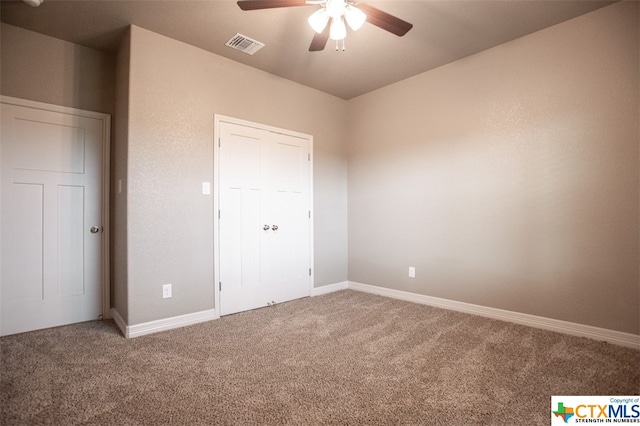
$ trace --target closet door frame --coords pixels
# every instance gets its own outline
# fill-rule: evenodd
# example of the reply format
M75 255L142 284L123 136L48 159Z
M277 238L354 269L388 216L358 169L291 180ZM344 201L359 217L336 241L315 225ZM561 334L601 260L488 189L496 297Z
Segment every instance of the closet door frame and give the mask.
M313 198L313 136L303 133L227 116L218 114L214 114L214 139L213 143L214 149L213 200L214 204L213 214L214 230L214 302L215 316L220 318L220 290L222 285L220 277L220 235L219 231L220 223L220 193L219 189L220 183L220 127L222 122L255 128L272 132L309 140L309 210L310 214L309 221L309 249L310 263L309 294L311 295L313 290L315 269L314 260L314 221Z

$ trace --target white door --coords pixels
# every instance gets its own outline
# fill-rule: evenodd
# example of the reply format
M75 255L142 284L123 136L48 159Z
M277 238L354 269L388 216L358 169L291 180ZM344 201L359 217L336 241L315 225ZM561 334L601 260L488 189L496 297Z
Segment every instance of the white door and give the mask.
M308 140L279 133L271 133L269 161L270 165L269 217L272 221L272 229L269 235L268 258L271 273L270 278L272 301L279 302L309 296L312 284L310 280L311 270L310 243L311 231L309 198L310 190L310 160ZM277 230L273 230L273 225L277 226Z
M312 223L310 218L311 200L311 185L310 138L282 133L267 129L221 121L219 127L218 169L219 173L219 221L219 249L220 313L224 315L282 302L310 295L312 282L311 271L311 241Z
M2 123L0 152L2 173L1 220L1 274L0 297L1 301L0 334L5 335L89 320L96 319L102 314L102 155L105 121L76 115L13 105L2 104Z

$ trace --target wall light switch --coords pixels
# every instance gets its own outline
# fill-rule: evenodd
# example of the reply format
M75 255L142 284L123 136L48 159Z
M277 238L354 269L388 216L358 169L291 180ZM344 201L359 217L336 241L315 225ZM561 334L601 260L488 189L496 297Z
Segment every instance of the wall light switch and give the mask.
M415 278L415 267L409 267L408 276L411 278Z
M162 292L163 298L171 298L172 296L172 284L166 284L162 286L163 294Z
M211 193L211 189L210 182L203 182L202 185L202 194L205 195L210 195Z

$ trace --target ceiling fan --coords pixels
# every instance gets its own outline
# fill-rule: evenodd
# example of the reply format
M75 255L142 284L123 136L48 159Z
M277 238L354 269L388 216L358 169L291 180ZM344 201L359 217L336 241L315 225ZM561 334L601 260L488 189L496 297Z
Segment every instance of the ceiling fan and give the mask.
M336 51L338 48L337 43L342 39L344 51L344 40L346 36L346 23L354 32L361 27L366 21L382 29L399 36L405 35L413 26L412 24L364 3L359 3L355 0L240 0L236 2L243 11L290 7L316 5L321 7L309 17L308 22L316 32L308 51L320 51L324 49L329 38L336 41Z

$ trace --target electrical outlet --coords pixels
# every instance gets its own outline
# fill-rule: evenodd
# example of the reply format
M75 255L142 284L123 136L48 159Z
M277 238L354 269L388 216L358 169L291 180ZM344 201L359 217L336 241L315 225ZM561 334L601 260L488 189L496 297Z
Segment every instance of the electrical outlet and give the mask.
M162 294L163 298L171 298L172 296L172 284L166 284L162 286Z
M409 277L411 278L415 278L415 267L409 267L408 274Z

